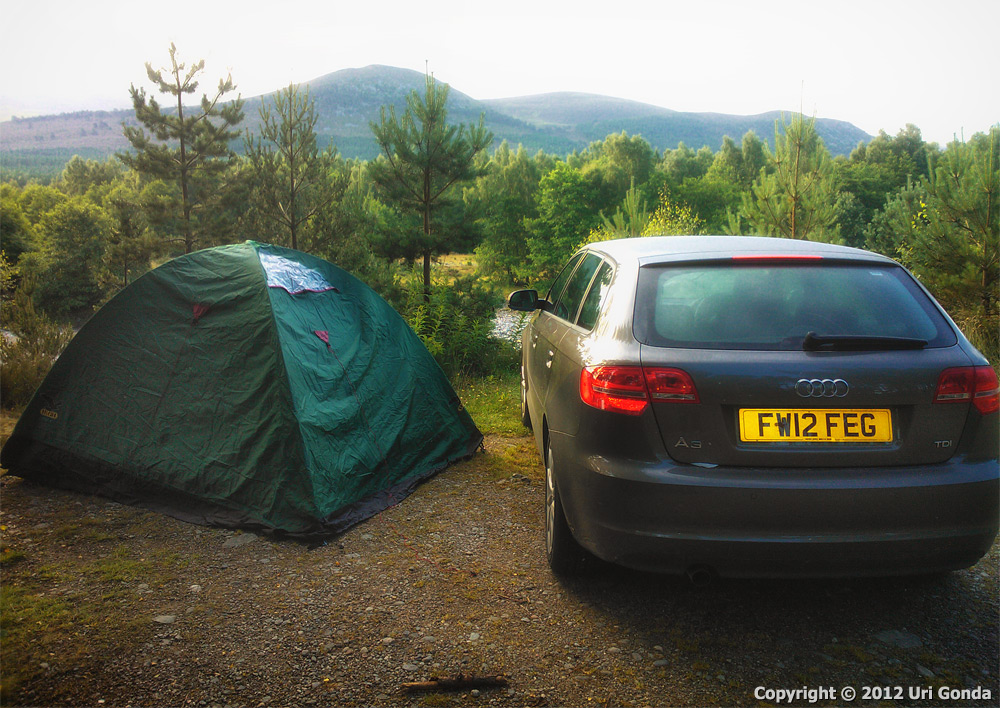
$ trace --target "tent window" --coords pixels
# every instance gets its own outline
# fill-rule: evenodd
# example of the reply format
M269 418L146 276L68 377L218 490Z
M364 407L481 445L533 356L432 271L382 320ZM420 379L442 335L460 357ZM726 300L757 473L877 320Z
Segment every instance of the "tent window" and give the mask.
M308 268L300 263L274 254L267 253L262 250L258 254L266 275L268 287L284 289L291 294L296 294L304 292L323 292L331 290L337 291L336 287L329 283L318 271Z

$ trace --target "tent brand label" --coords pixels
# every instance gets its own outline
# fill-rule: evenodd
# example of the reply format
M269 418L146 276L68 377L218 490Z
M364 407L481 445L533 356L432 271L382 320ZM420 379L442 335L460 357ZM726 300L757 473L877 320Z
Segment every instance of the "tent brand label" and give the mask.
M55 420L59 417L57 412L42 408L40 411L40 414L45 417Z

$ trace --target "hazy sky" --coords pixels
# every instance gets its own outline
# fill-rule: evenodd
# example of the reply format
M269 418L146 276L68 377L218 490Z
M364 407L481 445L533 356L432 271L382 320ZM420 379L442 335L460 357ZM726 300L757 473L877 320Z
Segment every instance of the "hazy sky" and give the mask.
M883 129L893 135L908 122L920 126L925 139L944 143L963 131L968 136L1000 121L1000 91L998 87L1000 0L856 0L743 2L724 0L593 2L586 0L429 1L177 0L167 3L138 0L0 0L0 118L67 111L128 107L129 84L148 86L143 62L166 65L169 42L176 42L181 60L206 59L204 89L209 90L228 69L245 98L346 68L383 64L424 71L426 60L437 78L478 100L557 91L589 92L637 100L677 110L746 114L803 108L807 114L850 121L871 134Z

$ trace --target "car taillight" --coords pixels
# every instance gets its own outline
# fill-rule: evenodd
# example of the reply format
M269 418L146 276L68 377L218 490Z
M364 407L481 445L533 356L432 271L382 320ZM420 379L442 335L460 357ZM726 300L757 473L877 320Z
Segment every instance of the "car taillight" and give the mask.
M699 397L693 381L689 374L683 370L670 368L644 368L645 379L651 396L654 400L661 400L682 403L699 403Z
M994 369L988 366L975 367L975 386L973 402L977 409L984 415L1000 410L1000 382Z
M975 367L962 367L945 369L940 375L933 403L972 402L980 413L985 415L1000 410L1000 386L995 371L990 366L979 366Z
M649 403L642 368L633 366L596 366L584 368L581 373L580 386L581 400L588 405L601 410L615 411L631 415L640 415Z
M651 400L684 403L699 403L699 398L694 383L689 374L679 369L626 366L595 366L584 368L581 373L580 394L583 402L595 408L639 416L646 408Z

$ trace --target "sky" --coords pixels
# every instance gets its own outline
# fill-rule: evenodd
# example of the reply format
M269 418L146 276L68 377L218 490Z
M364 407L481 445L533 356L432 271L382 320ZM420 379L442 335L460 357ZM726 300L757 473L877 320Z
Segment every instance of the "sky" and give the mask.
M0 0L0 118L129 107L129 85L152 88L146 77L145 61L158 68L168 64L168 46L174 41L182 61L206 60L202 89L209 92L228 70L243 97L256 96L347 68L381 64L424 71L427 66L438 79L479 100L560 91L586 92L636 100L676 110L751 115L772 110L803 111L808 115L849 121L873 135L882 129L893 136L909 122L919 126L925 140L942 143L985 130L1000 121L1000 92L998 88L1000 0L796 0L716 0L601 2L559 0L445 1L355 0L173 0L169 4L129 0Z

